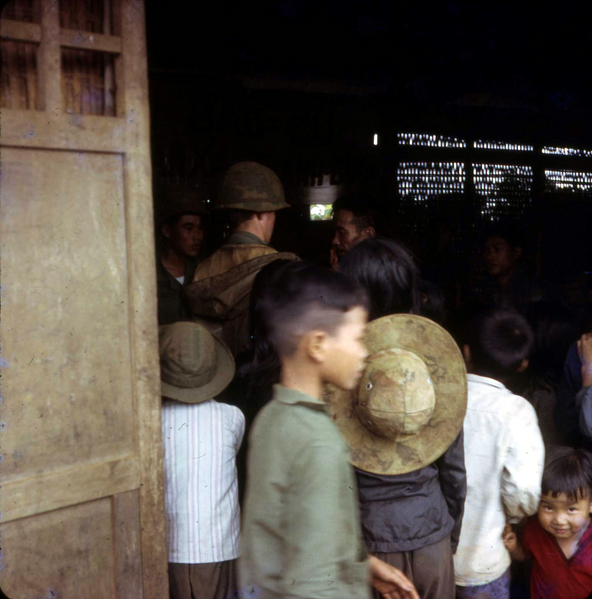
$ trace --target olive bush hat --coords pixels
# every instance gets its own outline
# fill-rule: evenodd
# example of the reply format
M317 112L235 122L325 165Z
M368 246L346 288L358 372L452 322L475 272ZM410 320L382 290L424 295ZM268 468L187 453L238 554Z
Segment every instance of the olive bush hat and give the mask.
M159 335L161 378L161 392L163 396L186 403L197 403L211 399L221 393L233 379L235 371L235 363L230 351L222 341L212 335L200 324L184 321L159 326Z
M203 197L203 193L196 189L176 188L165 191L159 201L156 218L157 223L161 225L173 217L180 216L186 214L193 214L203 216L207 216L209 213L207 202Z
M349 446L352 465L370 473L391 475L408 473L433 463L447 450L460 433L467 407L467 381L465 364L460 351L452 337L440 326L427 318L405 314L396 314L372 321L367 327L364 340L370 355L357 389L351 392L342 391L333 386L328 386L325 395L332 416Z
M277 175L267 167L255 162L246 161L237 163L230 167L226 172L223 178L219 195L213 208L218 209L238 209L259 212L269 212L291 207L286 201L282 184Z

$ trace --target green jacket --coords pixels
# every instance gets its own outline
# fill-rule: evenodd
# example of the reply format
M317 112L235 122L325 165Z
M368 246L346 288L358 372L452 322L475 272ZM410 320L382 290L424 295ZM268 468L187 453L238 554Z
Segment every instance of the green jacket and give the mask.
M218 335L227 345L235 357L242 351L251 347L249 313L250 293L255 277L264 266L278 259L297 260L293 253L279 253L254 235L246 231L233 234L225 244L199 265L195 271L192 282L183 287L183 299L194 320L204 325L214 334Z
M361 536L356 485L345 443L328 413L325 402L276 384L273 400L263 408L252 429L248 462L248 477L239 565L240 588L261 599L298 598L345 598L366 599L370 597L368 566Z

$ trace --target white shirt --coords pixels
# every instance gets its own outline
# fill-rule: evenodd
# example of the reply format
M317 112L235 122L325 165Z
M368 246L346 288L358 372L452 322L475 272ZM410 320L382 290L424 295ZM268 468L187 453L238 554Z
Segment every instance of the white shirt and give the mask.
M464 425L464 443L467 478L467 494L459 544L454 560L456 584L462 586L482 585L499 578L510 565L511 559L503 544L502 535L506 520L515 521L535 513L538 509L544 460L544 446L535 410L527 400L510 392L502 383L489 378L468 374L468 405Z
M162 410L162 423L164 447L165 499L167 524L168 562L194 564L220 562L238 558L239 553L240 512L238 502L238 485L235 459L244 435L245 421L243 414L238 408L211 400L193 405L164 399Z

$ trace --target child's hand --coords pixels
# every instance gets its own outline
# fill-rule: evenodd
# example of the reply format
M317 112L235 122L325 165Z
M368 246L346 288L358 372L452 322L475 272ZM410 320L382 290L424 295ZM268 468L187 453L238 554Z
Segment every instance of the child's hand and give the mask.
M401 571L373 556L369 556L368 561L372 585L384 599L419 599L419 596L414 586Z
M516 533L512 529L511 524L506 524L502 534L504 545L510 554L515 553L518 548L518 541Z

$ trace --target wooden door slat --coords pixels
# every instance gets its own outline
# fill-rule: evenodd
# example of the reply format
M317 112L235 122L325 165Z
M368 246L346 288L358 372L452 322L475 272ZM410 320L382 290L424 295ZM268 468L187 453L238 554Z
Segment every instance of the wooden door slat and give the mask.
M98 51L115 54L121 53L122 49L122 42L120 36L107 35L83 31L62 29L60 32L60 42L61 46L71 48Z
M6 146L51 149L93 151L111 153L123 153L125 149L125 120L121 118L89 115L69 115L60 113L49 118L43 111L38 113L21 110L2 109L2 127L0 131L0 143Z
M140 514L139 492L135 490L113 496L113 517L114 537L117 560L117 579L118 599L138 599L139 590L142 589L142 561L139 541L140 537Z
M30 516L98 499L119 493L123 493L136 489L140 486L139 459L133 456L92 464L84 463L84 466L68 468L61 471L53 471L28 478L9 481L2 483L2 522L5 523Z
M37 24L4 19L0 19L0 38L3 39L9 40L40 43L41 39L41 26Z

